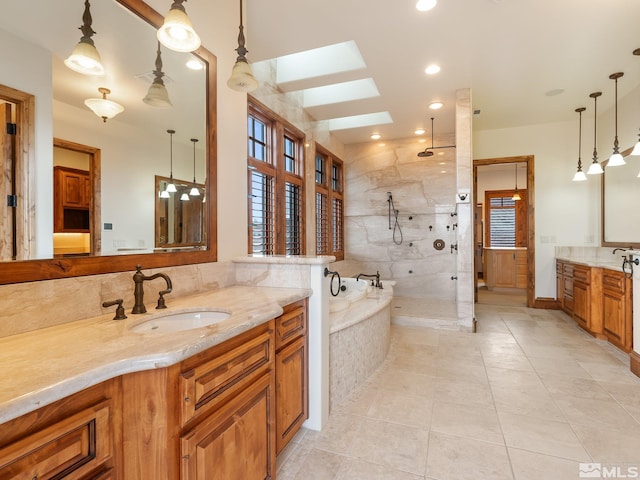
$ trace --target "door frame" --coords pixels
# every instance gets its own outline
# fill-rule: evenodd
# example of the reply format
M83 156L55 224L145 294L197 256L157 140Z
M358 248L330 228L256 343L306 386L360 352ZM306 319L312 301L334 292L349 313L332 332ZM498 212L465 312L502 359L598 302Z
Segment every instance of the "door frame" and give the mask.
M527 286L526 291L527 307L532 308L540 308L542 305L536 305L535 292L535 220L534 216L535 208L534 181L534 155L526 155L522 156L504 157L473 160L473 198L474 206L478 203L477 175L477 167L482 166L509 163L525 163L527 167L527 195L528 199L527 212L528 227L527 238ZM474 267L474 284L475 300L477 303L478 285L476 270ZM476 232L474 232L474 249L475 245Z

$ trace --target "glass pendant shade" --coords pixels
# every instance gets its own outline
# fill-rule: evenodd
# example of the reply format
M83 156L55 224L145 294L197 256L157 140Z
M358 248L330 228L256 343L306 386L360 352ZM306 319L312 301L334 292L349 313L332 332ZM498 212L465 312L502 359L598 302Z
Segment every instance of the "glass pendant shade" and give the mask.
M576 181L586 181L587 179L586 175L582 170L578 170L574 175L573 179L571 180Z
M161 44L172 50L180 52L192 52L201 46L201 40L194 28L182 4L184 0L176 0L172 5L169 12L166 16L163 25L157 30L157 37Z
M603 170L601 166L597 161L598 160L594 160L594 161L590 166L587 172L587 174L591 175L598 174L602 174Z
M183 201L188 201L190 199L189 195L185 192L181 194L180 200Z
M621 166L626 164L625 160L619 152L619 144L617 130L618 123L617 120L618 116L617 111L617 88L618 78L620 78L624 75L621 71L610 75L609 78L615 80L615 133L613 149L613 153L609 159L607 166L610 167Z
M512 200L516 201L520 201L521 200L521 196L520 195L517 191L513 194L512 199Z
M106 98L106 95L110 93L110 90L106 88L98 88L99 92L102 93L102 98L91 98L84 101L85 105L93 111L98 116L102 118L104 122L123 112L124 108L123 106Z
M635 145L630 155L635 156L640 156L640 141L638 141Z
M195 187L192 187L189 193L189 196L200 196L200 192L198 188L194 186Z
M172 193L178 192L177 191L177 189L174 183L172 177L169 184L167 184L166 191Z
M79 73L87 75L100 76L104 75L105 70L102 64L101 58L94 44L81 40L76 46L70 56L64 60L64 64L69 68Z
M143 102L148 105L159 108L171 108L172 104L169 98L168 92L164 84L153 83L148 90L147 95L143 98Z
M88 0L84 1L84 10L82 18L83 24L80 28L83 35L69 57L64 60L64 64L70 69L82 74L89 75L100 76L104 75L104 68L99 54L91 37L96 33L92 28L92 19L90 11L90 4Z
M170 198L170 193L166 190L165 190L161 192L159 196L161 197L159 198Z
M608 167L619 166L625 165L626 163L623 157L620 153L616 153L612 154L608 161L607 165Z
M232 73L226 84L233 90L245 92L250 92L258 88L259 84L253 74L251 67L246 60L237 60L232 70Z

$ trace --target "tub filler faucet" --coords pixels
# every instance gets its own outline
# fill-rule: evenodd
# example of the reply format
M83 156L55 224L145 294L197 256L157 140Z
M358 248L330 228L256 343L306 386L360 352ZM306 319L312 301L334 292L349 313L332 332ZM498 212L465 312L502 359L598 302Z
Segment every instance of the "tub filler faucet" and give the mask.
M367 274L361 273L356 276L356 281L358 280L362 277L371 278L375 278L375 284L373 280L371 282L371 286L374 286L381 289L384 287L383 286L380 280L380 275L378 270L375 275L371 274Z
M136 271L133 276L134 284L134 305L131 314L141 314L147 311L143 301L144 291L143 285L144 281L151 280L158 278L163 278L166 283L166 289L159 292L159 298L157 304L156 309L162 309L166 308L164 296L172 291L172 285L171 280L167 274L163 273L158 273L148 276L144 275L141 270L143 268L138 264L136 267Z

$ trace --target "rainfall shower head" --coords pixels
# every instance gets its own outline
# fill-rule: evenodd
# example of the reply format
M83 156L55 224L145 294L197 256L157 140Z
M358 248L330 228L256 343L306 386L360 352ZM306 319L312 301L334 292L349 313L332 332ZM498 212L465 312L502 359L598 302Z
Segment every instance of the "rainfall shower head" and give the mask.
M417 154L418 157L429 157L434 155L433 149L444 148L455 148L455 145L447 146L434 147L433 140L433 132L434 128L433 125L434 121L434 117L431 117L431 147L427 147L422 151Z

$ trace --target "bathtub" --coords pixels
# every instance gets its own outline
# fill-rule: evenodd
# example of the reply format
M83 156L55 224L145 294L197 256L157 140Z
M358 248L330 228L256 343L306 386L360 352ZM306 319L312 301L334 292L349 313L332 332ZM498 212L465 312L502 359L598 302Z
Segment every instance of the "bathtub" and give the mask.
M330 323L329 333L330 377L330 409L343 400L356 388L360 385L382 364L389 350L390 343L391 303L393 295L393 282L383 282L384 289L371 287L370 282L353 278L343 278L340 285L347 287L335 297L330 297L329 319Z

